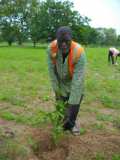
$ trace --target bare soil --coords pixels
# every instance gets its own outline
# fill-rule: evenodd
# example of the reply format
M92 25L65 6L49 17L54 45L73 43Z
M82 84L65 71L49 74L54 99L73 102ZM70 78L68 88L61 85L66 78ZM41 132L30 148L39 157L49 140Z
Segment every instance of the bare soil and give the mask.
M42 127L33 128L33 127L17 123L13 121L8 121L1 118L0 119L0 154L2 149L2 145L6 139L16 140L17 139L20 144L26 146L29 151L29 155L24 158L24 159L16 155L11 159L14 160L113 160L113 155L120 155L120 128L116 128L113 124L112 122L98 121L97 122L96 115L96 111L102 114L102 113L108 115L118 116L120 112L118 109L118 111L111 109L107 109L97 103L97 104L93 104L93 108L94 110L94 105L96 110L90 111L84 110L84 109L79 113L78 120L78 124L81 128L85 128L86 132L82 135L78 136L74 136L69 133L65 133L57 143L54 142L51 130L52 127L50 125ZM0 106L1 107L7 110L11 109L13 113L15 113L19 114L23 112L24 108L20 110L19 108L15 107L14 108L9 106L5 102L3 105L3 102ZM50 104L49 105L48 101L44 103L39 101L39 98L37 104L41 104L45 111L50 109L51 107L51 112L53 109ZM100 124L104 125L105 129L95 129L91 126L94 124ZM28 143L28 137L32 137L32 143ZM31 111L33 103L31 104L30 109ZM33 105L36 106L36 103ZM27 110L29 109L28 107Z
M4 137L8 137L12 138L17 137L21 139L21 143L26 144L30 150L31 151L29 155L26 160L96 160L96 156L103 156L105 160L112 160L112 156L120 153L120 134L118 133L109 133L102 131L97 132L87 131L84 135L76 136L71 135L70 133L63 136L58 143L54 143L51 133L51 127L41 128L32 128L30 127L17 124L15 122L11 122L1 119L0 120L0 126L2 126L4 130ZM28 136L30 136L34 139L35 143L35 147L29 144L27 144L26 140ZM15 160L21 160L18 156Z

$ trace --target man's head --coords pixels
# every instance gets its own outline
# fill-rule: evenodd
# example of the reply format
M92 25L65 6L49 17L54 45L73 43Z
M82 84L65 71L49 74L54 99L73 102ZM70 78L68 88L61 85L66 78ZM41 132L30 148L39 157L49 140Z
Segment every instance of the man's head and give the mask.
M56 35L57 40L58 44L58 48L63 52L61 53L65 53L69 52L70 47L72 38L72 33L70 28L66 26L61 26L63 27L58 28Z

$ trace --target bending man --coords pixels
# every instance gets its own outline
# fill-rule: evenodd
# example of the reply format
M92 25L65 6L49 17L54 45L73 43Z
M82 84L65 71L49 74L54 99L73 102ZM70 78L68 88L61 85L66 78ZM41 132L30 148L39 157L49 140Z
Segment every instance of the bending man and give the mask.
M84 90L84 84L85 64L86 60L84 50L81 46L81 45L72 40L72 35L71 30L68 26L65 26L58 28L56 35L56 40L52 41L49 46L48 49L48 66L53 89L55 93L56 99L58 101L59 101L63 102L65 109L63 123L63 129L72 131L73 134L79 134L79 129L77 128L76 127L75 123L80 106L80 104L83 98Z
M109 48L108 58L108 62L113 62L111 63L117 65L117 57L120 56L120 51L115 48Z

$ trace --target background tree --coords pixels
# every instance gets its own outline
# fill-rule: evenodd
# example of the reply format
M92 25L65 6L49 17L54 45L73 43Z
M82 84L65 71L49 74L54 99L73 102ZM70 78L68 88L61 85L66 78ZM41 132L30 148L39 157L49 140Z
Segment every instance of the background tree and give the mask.
M41 2L40 9L40 20L41 18L40 25L40 38L45 39L47 39L49 34L49 38L50 36L52 40L53 39L55 38L55 34L56 30L59 26L65 25L69 25L71 24L72 12L71 8L73 7L73 3L69 1L63 1L65 2L59 1L51 0L47 0L42 3Z
M117 40L117 45L119 45L120 47L120 35L118 35Z
M41 25L40 24L41 20L40 17L41 19L40 14L40 2L39 2L36 0L29 0L27 4L27 9L25 13L25 20L27 27L28 34L28 38L31 39L34 45L34 48L36 44L40 38L40 29Z
M0 40L2 40L7 41L10 46L15 41L17 41L20 46L23 42L28 40L29 39L33 42L34 46L35 46L38 41L42 42L46 42L49 38L49 41L54 39L55 37L56 29L61 26L70 26L73 32L73 39L81 43L86 44L107 45L118 45L120 37L116 35L116 33L115 29L111 28L93 28L89 25L90 19L86 17L81 16L79 12L74 10L74 5L72 4L74 3L69 0L62 0L64 1L56 0L46 0L42 1L38 0L0 0Z
M112 45L116 45L117 43L117 37L116 30L112 28L97 28L98 36L97 37L97 41L99 45L108 45L108 46Z
M115 44L116 46L117 42L117 37L115 29L111 28L107 29L104 29L105 37L105 44L107 45L111 45Z
M7 38L7 36L10 37L12 43L12 39L17 40L20 45L25 38L26 24L24 19L25 13L26 8L27 4L28 1L26 0L1 0L0 3L1 18L0 19L1 30L5 32L1 35L4 35L3 39L6 40L10 38ZM14 36L13 38L10 36ZM12 32L9 32L10 31Z

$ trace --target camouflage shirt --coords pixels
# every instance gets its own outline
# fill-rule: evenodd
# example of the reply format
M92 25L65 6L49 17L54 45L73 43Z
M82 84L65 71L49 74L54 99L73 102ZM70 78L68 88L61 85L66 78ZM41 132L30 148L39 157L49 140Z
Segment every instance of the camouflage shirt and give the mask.
M84 89L84 82L85 68L86 60L85 53L82 53L80 57L75 65L73 74L72 79L71 79L68 66L68 55L65 59L64 64L63 62L63 57L61 52L59 49L56 58L56 64L54 65L52 61L51 54L51 50L49 45L47 50L48 54L48 66L50 77L52 84L53 89L56 94L57 92L57 94L65 97L69 96L68 104L79 104L82 93L83 95ZM55 66L56 68L57 75L55 72ZM76 50L74 50L74 54L76 54ZM79 43L78 45L80 46Z

